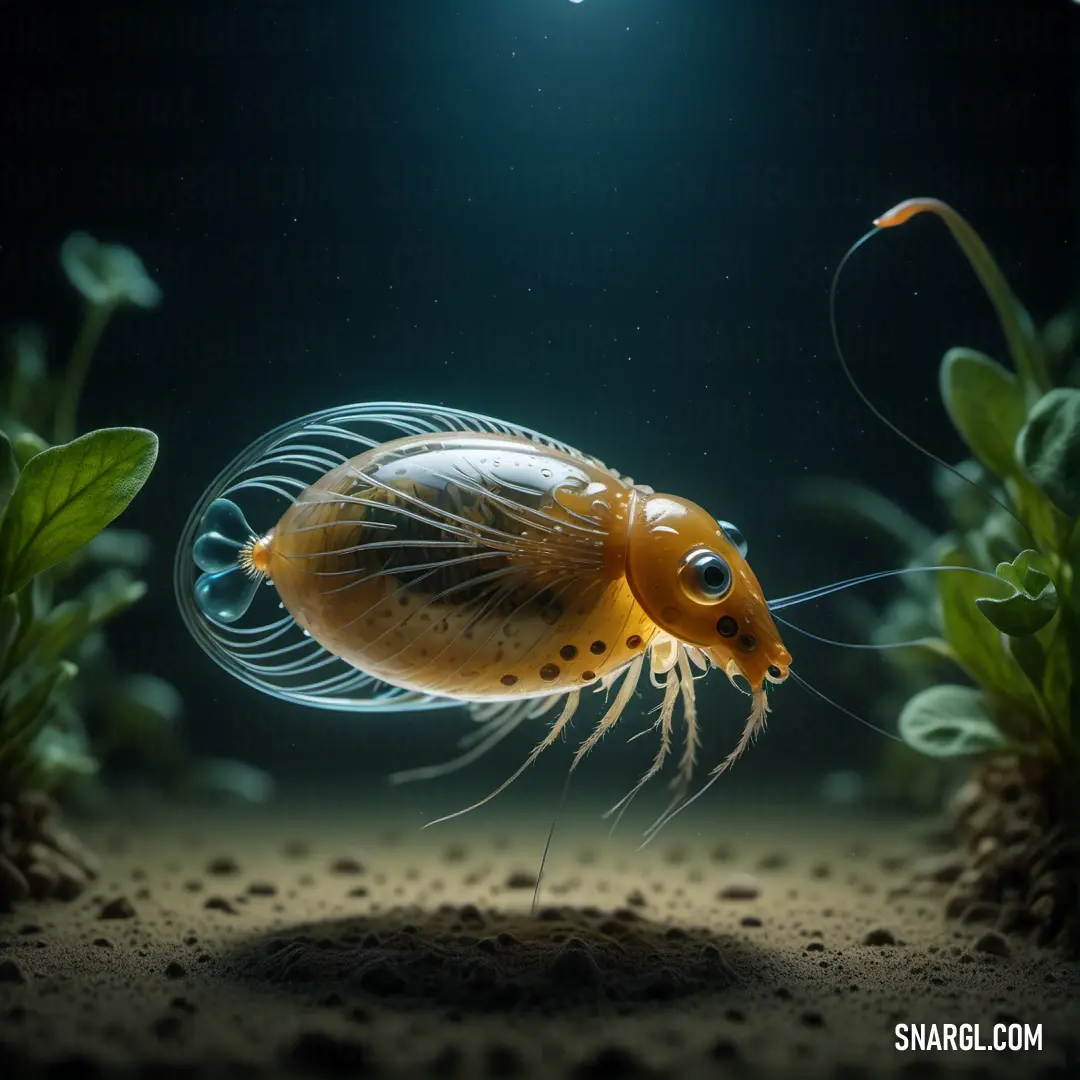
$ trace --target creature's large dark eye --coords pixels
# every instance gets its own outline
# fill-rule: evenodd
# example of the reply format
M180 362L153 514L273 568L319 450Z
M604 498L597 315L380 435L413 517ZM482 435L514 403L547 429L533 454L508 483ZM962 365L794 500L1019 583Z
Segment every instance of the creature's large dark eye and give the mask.
M748 545L741 531L732 522L720 520L718 524L727 538L736 548L741 556L745 558L748 552Z
M732 587L732 574L728 563L718 554L705 548L691 553L686 557L680 576L684 590L695 600L706 602L713 602L724 598Z

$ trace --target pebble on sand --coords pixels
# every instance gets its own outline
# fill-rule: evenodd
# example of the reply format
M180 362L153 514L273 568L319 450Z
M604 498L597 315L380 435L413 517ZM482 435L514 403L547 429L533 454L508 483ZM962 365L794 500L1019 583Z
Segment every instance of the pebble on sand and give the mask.
M99 918L109 920L134 918L136 914L135 908L126 897L121 896L105 903L101 909Z
M762 889L759 881L750 874L736 874L731 876L723 887L718 891L718 898L725 900L749 900L756 899L761 895Z

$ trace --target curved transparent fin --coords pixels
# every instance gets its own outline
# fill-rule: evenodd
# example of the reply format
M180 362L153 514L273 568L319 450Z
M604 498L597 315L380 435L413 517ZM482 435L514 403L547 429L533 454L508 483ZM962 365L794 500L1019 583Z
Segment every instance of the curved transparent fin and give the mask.
M346 406L311 414L280 426L252 443L218 475L196 504L181 536L174 564L174 583L182 616L194 638L215 661L239 679L269 695L315 707L338 710L416 710L460 705L459 700L410 691L383 683L332 654L307 635L282 606L274 589L244 567L243 556L254 538L269 531L297 497L325 473L369 449L406 435L472 432L514 435L591 463L602 464L570 446L535 431L475 413L414 403L381 402Z

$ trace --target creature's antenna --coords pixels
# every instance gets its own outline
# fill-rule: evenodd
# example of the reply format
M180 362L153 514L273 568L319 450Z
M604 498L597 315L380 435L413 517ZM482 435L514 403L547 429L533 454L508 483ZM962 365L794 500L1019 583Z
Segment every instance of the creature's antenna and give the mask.
M1030 529L1016 514L1012 509L990 491L916 441L880 412L857 383L847 361L840 343L836 313L836 298L839 279L847 263L858 249L884 228L892 227L907 218L893 218L891 212L875 220L874 227L853 243L845 253L833 274L829 294L829 321L834 348L847 381L860 399L877 419L912 447L977 490L1007 513L1031 537Z

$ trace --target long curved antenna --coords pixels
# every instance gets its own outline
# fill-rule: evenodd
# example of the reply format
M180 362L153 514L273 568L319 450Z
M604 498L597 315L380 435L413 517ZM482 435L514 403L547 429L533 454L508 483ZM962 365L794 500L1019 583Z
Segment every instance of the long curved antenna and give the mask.
M827 645L846 648L878 651L896 648L912 647L927 644L938 639L928 636L897 642L875 643L860 643L846 642L828 638L804 629L778 616L774 616L775 620L786 627L811 639Z
M812 601L845 589L886 578L914 573L951 571L958 570L977 574L999 582L1003 580L993 573L979 568L960 565L949 565L945 566L927 566L898 568L886 571L875 572L771 600L766 601L771 613L795 605Z
M895 212L891 211L875 221L874 227L853 243L844 254L833 275L829 292L829 324L834 348L847 381L863 403L877 419L912 447L977 490L1003 510L1018 523L1025 533L1034 541L1031 531L1012 509L990 491L916 441L885 416L872 402L857 383L847 361L840 343L836 313L836 298L839 280L844 268L858 249L884 228L893 227L901 221L892 217Z
M812 694L841 712L879 734L895 742L904 743L904 739L900 736L876 725L836 702L814 687L796 673L789 669L789 673L796 683Z

